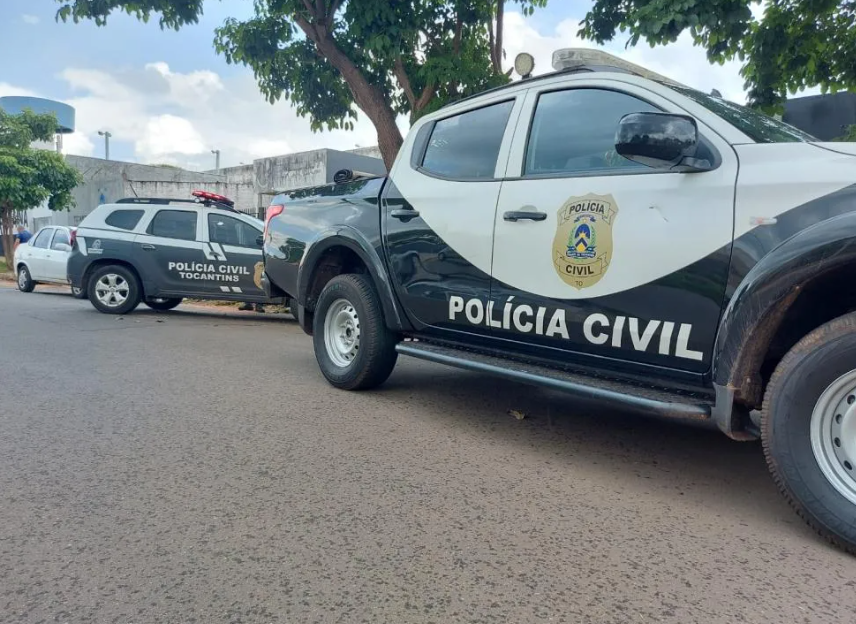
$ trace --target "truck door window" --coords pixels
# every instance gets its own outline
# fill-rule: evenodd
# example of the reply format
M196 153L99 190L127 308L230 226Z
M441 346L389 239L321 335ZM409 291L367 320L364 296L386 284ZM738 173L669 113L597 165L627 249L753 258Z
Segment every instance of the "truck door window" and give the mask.
M645 169L645 166L619 156L614 148L614 140L619 121L626 114L637 112L658 112L657 107L626 93L600 89L573 89L540 94L530 132L525 164L524 175L574 174L616 170Z
M192 241L196 241L197 221L197 213L188 211L168 210L161 210L154 217L148 229L149 233L154 236Z
M514 102L506 101L450 117L436 122L425 152L422 167L426 171L449 179L493 179L501 143Z
M244 222L234 218L219 214L208 214L209 241L227 245L252 248L259 248L256 239L261 235L261 231Z

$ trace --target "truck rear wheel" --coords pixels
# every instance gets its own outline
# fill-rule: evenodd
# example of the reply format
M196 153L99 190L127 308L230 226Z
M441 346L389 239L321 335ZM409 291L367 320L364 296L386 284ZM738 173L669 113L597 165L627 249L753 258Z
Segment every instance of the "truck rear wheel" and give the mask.
M779 488L800 516L826 539L852 554L856 554L856 457L856 314L848 314L832 321L811 332L792 348L779 364L767 387L762 414L762 441L768 465Z
M337 388L349 390L368 389L382 384L391 374L397 359L395 335L385 326L380 303L376 292L370 281L362 275L350 274L335 277L323 289L314 313L313 339L315 355L321 370L328 382Z

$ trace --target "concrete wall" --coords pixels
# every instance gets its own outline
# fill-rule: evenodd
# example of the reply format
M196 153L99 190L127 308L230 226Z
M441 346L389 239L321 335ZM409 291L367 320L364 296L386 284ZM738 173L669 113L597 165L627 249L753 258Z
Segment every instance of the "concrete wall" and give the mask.
M82 172L84 182L72 192L77 205L69 212L53 213L44 206L28 213L28 226L34 229L46 225L77 225L83 217L100 204L113 202L125 197L159 197L181 199L190 199L193 190L205 190L223 195L233 200L238 210L254 214L269 204L272 195L282 191L329 183L338 169L347 168L378 174L385 174L382 161L372 156L378 148L363 148L350 152L325 149L256 160L253 164L205 172L195 172L167 166L155 166L77 156L66 156L67 162Z

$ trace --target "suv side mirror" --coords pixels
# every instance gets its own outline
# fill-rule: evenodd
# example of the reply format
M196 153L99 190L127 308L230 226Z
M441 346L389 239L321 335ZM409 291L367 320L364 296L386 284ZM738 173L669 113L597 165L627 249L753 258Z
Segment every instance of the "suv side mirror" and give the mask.
M711 169L711 162L694 158L698 145L698 131L695 119L686 115L663 113L642 112L628 114L621 118L615 137L615 148L618 154L633 161L654 168L666 169L678 172L705 171Z
M255 240L256 244L259 248L263 247L264 243L264 240L263 235L259 235Z

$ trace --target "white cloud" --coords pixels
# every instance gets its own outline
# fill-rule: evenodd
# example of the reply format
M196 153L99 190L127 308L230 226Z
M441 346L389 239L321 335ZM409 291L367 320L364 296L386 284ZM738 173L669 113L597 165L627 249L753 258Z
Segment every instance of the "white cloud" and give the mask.
M141 68L119 69L110 72L81 68L68 68L59 74L78 95L67 102L76 108L77 128L83 135L94 138L99 130L110 130L114 141L133 142L136 160L147 163L173 164L193 169L211 169L215 166L211 149L221 150L221 166L230 166L262 157L326 147L344 149L377 144L376 133L368 119L362 113L353 133L344 131L312 133L307 120L299 117L288 103L268 104L259 93L256 83L249 73L226 79L208 69L183 73L174 71L164 61L153 61Z
M92 140L86 135L80 132L74 132L74 133L63 136L63 152L67 154L72 154L84 156L93 156L95 153L95 146Z
M0 82L0 97L14 96L35 97L36 93L28 89L15 86L4 82Z
M36 25L40 23L41 19L37 16L29 14L21 14L21 20L25 23L29 25Z
M637 64L691 87L707 92L714 88L718 89L725 98L741 103L745 101L742 78L739 74L740 63L730 62L720 66L708 63L703 48L695 47L689 35L685 33L675 43L655 48L642 44L633 48L625 49L622 42L615 41L605 46L599 46L590 41L583 40L577 36L581 17L567 18L557 24L552 33L540 34L518 13L508 13L506 17L504 40L507 56L506 64L510 65L517 53L527 51L535 57L536 64L535 75L552 71L552 52L559 48L578 47L602 49L633 63Z

